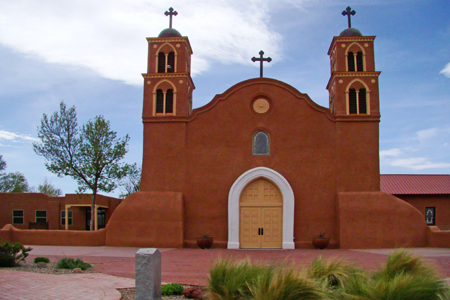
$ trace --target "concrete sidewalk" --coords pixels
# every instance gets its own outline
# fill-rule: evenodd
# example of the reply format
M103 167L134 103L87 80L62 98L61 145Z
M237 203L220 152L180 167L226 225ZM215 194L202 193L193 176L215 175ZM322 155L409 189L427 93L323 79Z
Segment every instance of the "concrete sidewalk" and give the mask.
M94 268L99 274L48 275L11 271L0 271L0 299L75 299L79 300L90 299L120 299L120 294L115 288L134 287L134 257L139 248L99 247L36 246L30 246L33 248L27 261L32 261L34 257L41 256L47 257L54 262L63 257L79 258L89 263L95 264ZM289 250L237 250L215 249L204 250L196 249L159 249L162 254L162 281L193 285L206 285L209 269L217 259L230 257L236 259L242 259L246 258L264 263L291 262L300 265L307 265L313 260L321 256L325 258L338 258L357 265L367 270L373 270L385 263L388 255L393 249L357 250L334 249L320 250L307 249ZM450 249L432 248L414 248L406 249L414 254L421 255L428 261L436 266L443 278L450 277Z

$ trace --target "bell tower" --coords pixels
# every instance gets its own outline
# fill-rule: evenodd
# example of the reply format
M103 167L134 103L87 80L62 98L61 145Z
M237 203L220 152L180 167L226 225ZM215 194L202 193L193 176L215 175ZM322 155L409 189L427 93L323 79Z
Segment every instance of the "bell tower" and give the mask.
M378 79L381 72L375 71L374 42L375 36L363 36L359 30L351 27L351 18L356 12L349 7L341 13L348 18L348 28L341 32L339 36L334 37L328 52L330 57L331 75L327 87L329 94L329 109L335 117L335 123L337 180L337 192L380 191L379 162L379 123L380 119ZM360 176L362 170L364 170L364 176Z
M348 28L341 32L339 36L334 37L328 52L330 57L331 75L327 87L329 94L329 107L331 112L339 119L380 119L379 101L378 78L381 72L375 71L374 48L374 43L375 36L363 36L359 30L351 27L351 18L356 12L349 7L341 13L348 18Z
M178 14L172 7L164 14L170 18L169 24L169 28L164 29L157 38L147 38L148 44L148 62L147 73L143 74L144 80L144 88L143 121L148 120L150 118L160 118L182 116L189 116L192 110L192 94L195 87L190 74L191 66L191 56L193 53L188 38L182 36L176 29L172 28L172 17Z

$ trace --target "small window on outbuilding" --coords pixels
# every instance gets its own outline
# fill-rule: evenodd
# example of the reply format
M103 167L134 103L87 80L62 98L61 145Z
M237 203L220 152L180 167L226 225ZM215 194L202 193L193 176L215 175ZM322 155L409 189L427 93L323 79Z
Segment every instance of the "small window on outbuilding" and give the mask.
M73 212L74 211L70 210L68 212L68 224L69 226L73 225ZM61 213L61 225L65 226L65 210L62 210Z
M12 220L12 224L24 224L24 214L23 210L14 210L12 211L13 213Z
M435 207L426 207L425 212L426 224L431 226L435 225Z
M35 222L38 223L46 223L47 221L47 212L45 211L36 211L35 218Z
M253 135L253 155L270 155L270 138L268 134L263 131L259 131Z

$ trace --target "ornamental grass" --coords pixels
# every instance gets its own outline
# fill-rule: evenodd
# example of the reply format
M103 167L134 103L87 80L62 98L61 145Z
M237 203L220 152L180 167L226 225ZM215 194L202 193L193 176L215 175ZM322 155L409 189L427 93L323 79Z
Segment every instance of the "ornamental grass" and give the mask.
M337 300L450 300L450 288L438 275L433 267L424 261L421 257L413 255L403 250L398 250L389 255L386 264L374 272L364 271L341 260L325 260L320 257L312 262L311 265L298 269L292 264L283 263L279 264L271 264L253 263L248 260L236 261L229 259L219 259L211 269L208 288L208 299L219 300L233 300L237 299L258 300L284 300L297 299L314 300L318 299Z

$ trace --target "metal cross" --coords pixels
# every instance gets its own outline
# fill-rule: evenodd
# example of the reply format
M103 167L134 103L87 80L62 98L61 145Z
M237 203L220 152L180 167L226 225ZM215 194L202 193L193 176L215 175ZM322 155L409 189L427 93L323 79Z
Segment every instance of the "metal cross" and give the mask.
M178 13L175 11L174 10L171 6L169 9L169 11L167 11L164 13L166 16L170 16L170 19L169 28L172 28L172 16L177 16Z
M262 50L258 53L260 54L260 58L253 57L251 60L254 62L256 61L260 61L260 77L263 77L263 61L266 61L270 63L273 60L269 57L267 58L263 58L264 53Z
M352 8L348 6L342 13L343 16L347 15L348 17L348 28L351 28L351 15L355 15L356 13L356 11L351 9Z

